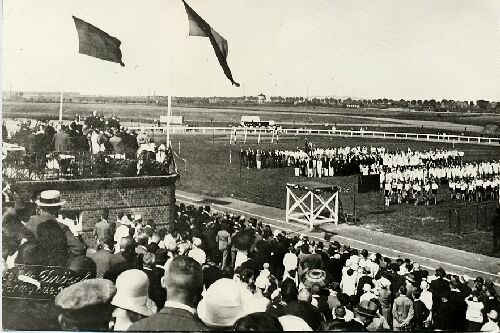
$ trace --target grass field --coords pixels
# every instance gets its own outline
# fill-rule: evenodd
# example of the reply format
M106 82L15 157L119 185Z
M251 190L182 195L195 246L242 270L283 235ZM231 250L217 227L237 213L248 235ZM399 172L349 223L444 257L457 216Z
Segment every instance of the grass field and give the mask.
M173 146L177 152L180 144L180 155L187 163L177 159L178 167L181 177L178 185L181 190L208 195L214 197L232 197L260 204L285 209L285 183L292 183L305 179L294 177L292 168L258 170L241 168L240 173L239 154L240 145L229 145L227 137L179 135L173 137ZM440 203L436 206L422 206L394 205L384 209L382 195L377 192L356 194L356 213L361 225L367 228L483 254L490 254L491 246L491 237L488 231L476 231L476 207L462 208L460 213L465 234L460 236L454 234L457 220L457 215L452 216L453 231L449 229L450 209L463 201L449 200L446 186L442 186L439 193ZM409 141L405 142L390 140L370 140L320 137L322 138L311 138L318 146L327 147L365 145L385 146L391 150L402 149L422 150L432 147L452 148L447 144L437 144ZM354 191L357 181L356 175L348 177L333 177L321 178L322 182L340 186L342 190L340 197L345 213L354 214ZM500 148L494 147L464 145L456 147L465 151L465 160L491 159L495 156L500 156ZM245 147L260 147L264 149L292 149L303 146L303 138L286 138L277 145L269 143L269 138L262 137L261 145L257 145L256 138L250 138ZM480 211L480 226L489 223L493 215L494 205L490 204ZM230 151L232 164L229 163Z

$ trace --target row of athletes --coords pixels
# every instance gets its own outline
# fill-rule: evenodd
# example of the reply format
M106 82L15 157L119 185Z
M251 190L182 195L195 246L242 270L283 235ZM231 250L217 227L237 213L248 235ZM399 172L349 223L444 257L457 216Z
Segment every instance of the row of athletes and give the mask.
M404 202L409 203L418 204L420 197L425 204L433 203L437 204L437 196L440 180L432 177L422 180L403 180L393 179L390 181L385 181L380 183L381 190L384 190L385 205L388 206L392 203L400 203ZM476 201L480 202L491 199L498 200L500 195L500 175L484 178L464 178L458 181L450 180L448 184L450 196L452 198L470 201Z
M381 188L384 192L385 205L388 206L393 203L397 203L400 204L404 202L410 204L418 205L420 199L428 206L430 203L437 204L437 192L439 187L437 179L429 179L421 186L422 182L417 180L410 181L398 180L394 179L389 182L381 182Z
M391 168L383 167L380 172L380 182L391 181L394 179L398 180L411 181L417 180L422 181L429 178L437 179L442 183L448 182L452 180L458 181L464 178L486 178L495 176L500 174L500 163L495 161L490 162L468 163L462 165L458 165L443 167L426 167L422 166L416 167L403 167Z
M471 201L482 201L490 199L498 199L500 194L499 192L500 188L500 174L492 177L478 178L463 178L459 180L450 180L448 184L450 194L450 198L453 198Z

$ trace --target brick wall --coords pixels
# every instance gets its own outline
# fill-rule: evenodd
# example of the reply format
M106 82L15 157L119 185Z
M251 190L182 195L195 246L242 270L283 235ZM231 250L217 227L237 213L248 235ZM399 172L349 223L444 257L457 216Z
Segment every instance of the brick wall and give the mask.
M108 207L110 214L110 220L115 221L119 212L142 215L143 220L152 219L158 224L166 224L173 218L174 212L172 208L175 203L175 183L179 176L175 175L167 176L129 177L71 180L31 181L19 181L13 187L19 197L30 198L44 190L60 190L63 199L68 202L63 206L63 211L82 212L83 230L88 236L103 210Z

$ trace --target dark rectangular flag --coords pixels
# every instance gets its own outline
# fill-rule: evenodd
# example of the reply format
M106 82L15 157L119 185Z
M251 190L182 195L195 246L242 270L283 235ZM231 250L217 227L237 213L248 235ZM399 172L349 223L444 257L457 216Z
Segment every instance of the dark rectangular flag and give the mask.
M118 63L122 66L125 66L122 60L122 54L120 49L121 41L98 28L74 16L73 17L78 34L79 42L79 53L104 60Z
M228 44L226 40L219 34L215 30L211 28L209 24L204 20L183 0L188 17L189 23L189 36L195 36L208 37L212 45L218 60L226 76L231 82L231 83L239 88L240 84L234 81L230 70L226 60L228 53Z

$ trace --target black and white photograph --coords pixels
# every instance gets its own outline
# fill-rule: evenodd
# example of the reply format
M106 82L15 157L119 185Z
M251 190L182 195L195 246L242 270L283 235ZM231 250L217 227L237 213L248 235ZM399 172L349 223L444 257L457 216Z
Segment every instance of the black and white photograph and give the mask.
M496 0L265 0L2 0L1 8L2 260L1 331L267 331L411 331L500 332L500 3Z

